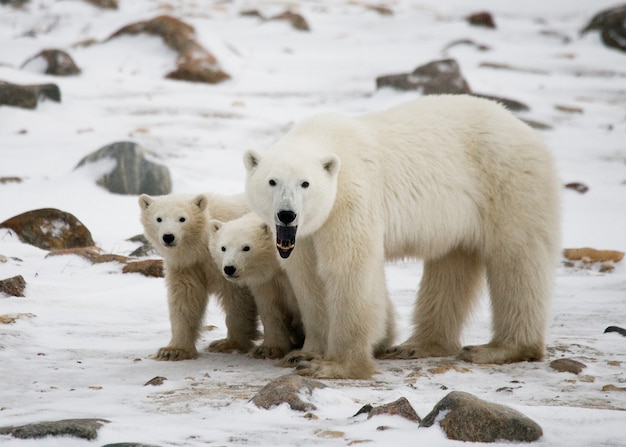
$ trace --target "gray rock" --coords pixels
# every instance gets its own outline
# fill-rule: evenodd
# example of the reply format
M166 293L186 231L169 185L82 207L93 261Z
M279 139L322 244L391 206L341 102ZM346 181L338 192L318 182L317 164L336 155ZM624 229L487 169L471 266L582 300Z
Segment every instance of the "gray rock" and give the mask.
M286 403L289 405L292 410L304 412L309 411L316 410L316 406L311 403L303 401L300 397L303 391L311 395L314 389L319 389L326 388L326 385L318 381L304 377L292 374L288 374L277 378L269 383L254 396L251 400L257 407L267 409Z
M3 293L9 296L18 297L24 297L24 290L26 286L26 282L22 275L18 275L13 277L2 280L0 280L0 293Z
M104 419L65 419L67 420L49 421L29 424L18 426L10 426L0 428L0 435L11 435L15 438L24 439L33 439L42 438L48 436L71 436L89 440L93 440L97 438L97 431L106 423L111 422Z
M55 84L19 85L0 80L0 105L4 105L32 109L36 108L40 99L50 99L56 102L61 102L61 93L59 87Z
M541 427L535 422L512 408L482 400L468 393L455 391L445 396L421 422L419 427L430 427L437 421L449 439L470 442L493 442L500 440L519 442L532 442L540 438L543 433Z
M75 170L89 163L93 163L105 159L112 159L116 161L116 165L111 172L102 176L97 183L111 192L120 194L133 195L147 194L152 195L160 195L169 194L172 189L172 184L169 169L162 165L153 162L146 159L144 149L132 142L118 142L106 146L83 158L78 164Z
M68 76L80 74L81 70L77 66L72 58L67 52L56 49L47 49L40 52L23 63L22 68L28 68L28 65L41 59L44 61L46 69L42 73L51 75L62 76Z
M467 82L462 75L458 63L453 59L446 59L433 61L427 64L417 67L412 73L382 76L376 79L376 88L389 87L400 90L421 90L424 95L437 94L453 94L470 93L470 88Z

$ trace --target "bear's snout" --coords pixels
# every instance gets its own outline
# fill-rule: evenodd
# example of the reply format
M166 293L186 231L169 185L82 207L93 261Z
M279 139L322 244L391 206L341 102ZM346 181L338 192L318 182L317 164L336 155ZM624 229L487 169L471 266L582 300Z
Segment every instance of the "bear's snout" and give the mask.
M288 225L292 223L296 218L297 217L296 213L290 210L282 210L277 213L277 216L279 220L279 221L286 225Z
M235 275L237 268L231 265L228 265L223 268L224 273L229 277L233 277Z
M173 244L175 240L175 235L174 235L170 233L165 233L167 234L163 234L162 239L165 245L169 246L173 245Z

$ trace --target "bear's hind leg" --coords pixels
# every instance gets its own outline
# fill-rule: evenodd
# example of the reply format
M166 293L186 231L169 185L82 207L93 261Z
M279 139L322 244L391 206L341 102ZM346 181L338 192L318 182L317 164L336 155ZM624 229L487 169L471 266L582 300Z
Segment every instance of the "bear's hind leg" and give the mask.
M492 363L499 364L523 361L538 361L543 359L545 348L544 341L547 324L554 269L553 257L549 253L549 248L543 247L536 243L536 250L531 250L532 244L527 244L517 253L493 253L487 264L487 279L490 293L493 327L493 335L490 343L483 345L465 347L459 356L460 359L477 363Z
M401 359L450 356L458 354L461 349L460 335L467 318L477 302L484 280L484 265L477 253L458 250L437 259L425 261L423 274L419 289L417 301L413 317L414 331L410 338L402 344L388 349L382 358L397 358Z

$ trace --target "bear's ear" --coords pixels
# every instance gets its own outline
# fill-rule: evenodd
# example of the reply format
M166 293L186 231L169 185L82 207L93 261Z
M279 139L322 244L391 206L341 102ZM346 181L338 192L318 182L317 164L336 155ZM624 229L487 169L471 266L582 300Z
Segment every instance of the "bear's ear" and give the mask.
M341 162L339 156L335 154L331 154L321 159L321 163L324 170L328 172L331 177L333 177L337 175L340 168Z
M259 163L261 158L260 154L253 150L249 150L244 153L243 162L247 172L251 172Z
M193 198L192 203L199 208L200 211L204 211L206 209L207 205L207 198L205 195L201 194Z
M209 230L211 234L213 234L217 232L222 226L223 224L224 223L216 219L211 219L209 222Z
M146 194L143 194L139 196L138 201L140 208L143 210L147 209L153 202L154 200L152 197Z
M269 226L265 223L261 223L259 227L265 236L266 235L271 235L271 230Z

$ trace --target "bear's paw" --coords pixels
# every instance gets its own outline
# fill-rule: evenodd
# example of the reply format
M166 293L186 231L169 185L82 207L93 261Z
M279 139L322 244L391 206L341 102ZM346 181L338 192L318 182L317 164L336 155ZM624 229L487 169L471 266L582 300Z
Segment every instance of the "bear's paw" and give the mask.
M156 360L165 361L172 361L187 360L194 359L198 357L198 353L195 349L192 350L180 348L167 346L159 349L156 354L152 357Z

